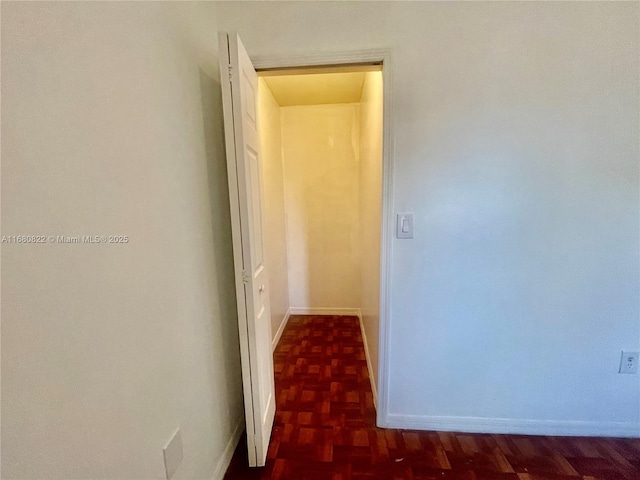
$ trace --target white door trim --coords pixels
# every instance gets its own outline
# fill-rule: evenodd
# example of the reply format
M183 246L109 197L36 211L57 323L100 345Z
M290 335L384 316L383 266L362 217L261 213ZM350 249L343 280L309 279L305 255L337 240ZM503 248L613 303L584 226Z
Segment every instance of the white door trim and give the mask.
M393 219L393 185L394 163L393 158L394 146L392 104L392 52L389 48L359 51L316 53L293 55L250 57L256 70L295 67L340 65L376 62L382 62L383 88L383 143L382 200L381 248L380 265L380 299L379 352L377 414L377 426L382 427L388 426L389 359L390 310L392 247L392 241L394 228Z

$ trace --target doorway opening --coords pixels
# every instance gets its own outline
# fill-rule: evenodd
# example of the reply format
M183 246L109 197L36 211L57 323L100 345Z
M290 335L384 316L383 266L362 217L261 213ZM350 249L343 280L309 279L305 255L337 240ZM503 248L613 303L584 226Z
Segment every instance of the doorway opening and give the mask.
M291 314L357 314L366 350L368 376L374 389L377 426L386 427L388 386L387 366L392 204L392 166L390 146L390 77L388 50L256 60L250 58L237 33L219 32L220 56L231 221L249 466L264 466L275 415L274 361L271 353ZM323 83L309 83L316 75ZM307 86L295 89L296 82ZM330 66L323 72L315 68ZM259 78L256 69L263 70Z
M264 248L268 271L272 340L274 350L290 315L299 314L324 315L354 315L359 318L374 399L377 403L378 352L379 348L383 162L383 87L382 65L378 63L259 70L258 127L260 139L263 188Z

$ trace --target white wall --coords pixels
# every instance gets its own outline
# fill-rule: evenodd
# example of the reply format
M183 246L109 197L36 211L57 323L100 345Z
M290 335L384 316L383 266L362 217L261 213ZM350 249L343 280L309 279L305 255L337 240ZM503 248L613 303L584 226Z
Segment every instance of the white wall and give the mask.
M221 102L216 50L216 5L211 3L2 3L2 235L129 235L125 245L2 245L2 478L84 478L88 479L165 478L162 450L177 426L181 426L185 457L173 478L211 479L243 415L228 198L221 118Z
M359 108L358 104L329 104L281 107L282 149L284 167L290 300L291 308L357 308L360 302L359 205Z
M271 325L272 335L276 336L289 310L289 290L286 227L285 222L284 183L282 155L281 128L280 107L263 79L259 80L259 125L261 146L264 205L264 245L269 284L269 296L271 312Z
M377 386L378 371L379 327L380 269L382 186L383 93L382 72L366 72L360 102L360 140L359 192L360 256L361 267L360 274L361 292L360 307L373 376L372 383Z
M638 3L515 2L429 3L232 2L219 4L219 29L238 30L251 56L266 56L388 47L393 49L394 209L415 212L415 239L393 241L388 404L382 418L392 425L468 429L640 434L640 383L637 376L616 374L621 350L640 348L638 186L638 12Z

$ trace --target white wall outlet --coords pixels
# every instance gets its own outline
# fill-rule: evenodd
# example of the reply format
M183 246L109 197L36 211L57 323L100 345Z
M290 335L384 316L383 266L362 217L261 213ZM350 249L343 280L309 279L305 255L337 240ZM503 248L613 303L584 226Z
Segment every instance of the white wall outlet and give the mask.
M631 374L635 374L638 372L638 368L639 352L622 351L619 373Z
M166 473L166 478L170 479L177 469L183 458L183 448L180 429L178 428L171 439L163 450Z

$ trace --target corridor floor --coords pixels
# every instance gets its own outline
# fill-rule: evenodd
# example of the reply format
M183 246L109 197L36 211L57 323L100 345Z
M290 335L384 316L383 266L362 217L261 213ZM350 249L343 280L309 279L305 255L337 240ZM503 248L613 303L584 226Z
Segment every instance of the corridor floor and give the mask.
M246 479L337 480L556 480L640 480L640 439L629 439L445 433L376 428L373 400L358 318L351 316L291 316L274 354L277 405L274 426L265 467L251 469L246 466L246 438L241 439L224 480Z

